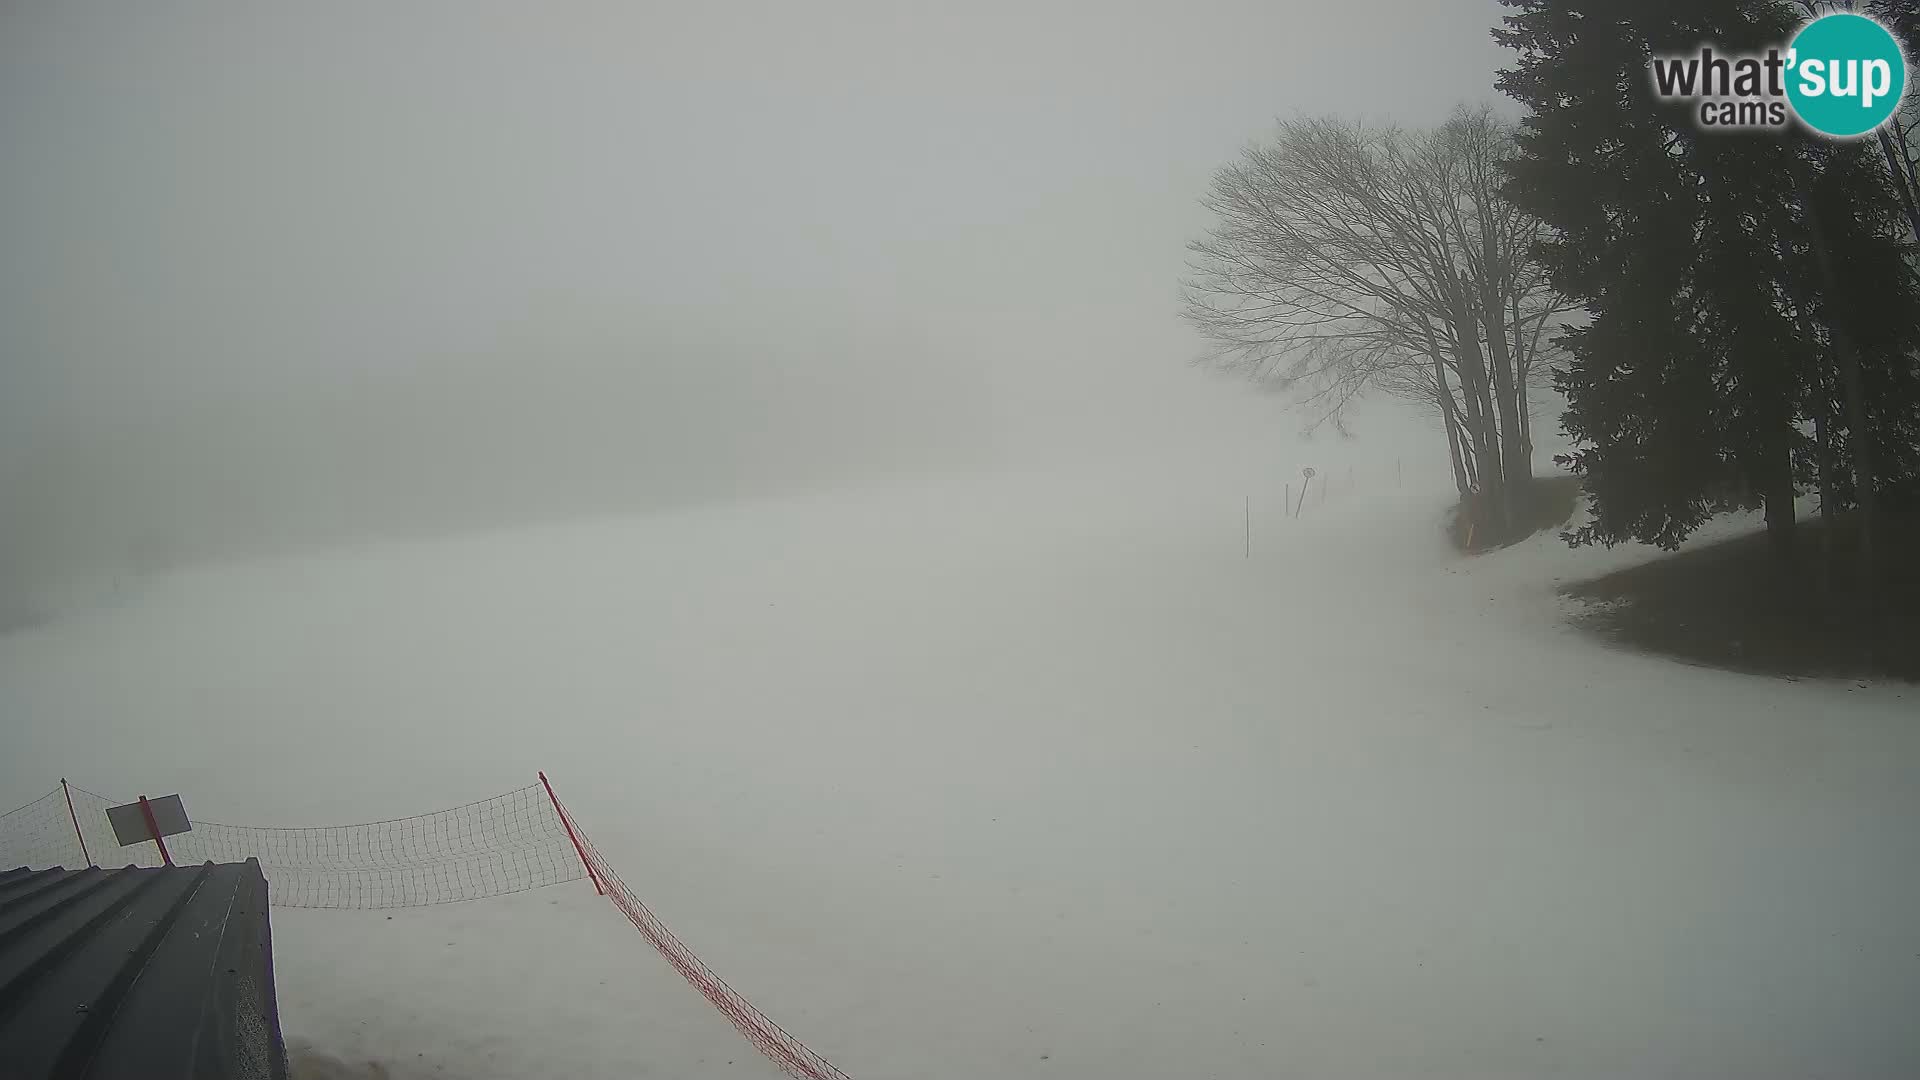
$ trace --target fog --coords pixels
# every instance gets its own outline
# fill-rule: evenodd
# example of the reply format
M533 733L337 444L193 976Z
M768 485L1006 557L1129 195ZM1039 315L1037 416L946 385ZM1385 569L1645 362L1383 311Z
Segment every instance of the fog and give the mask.
M1293 424L1277 401L1187 367L1199 343L1177 319L1176 287L1207 175L1281 114L1333 112L1420 125L1492 94L1494 4L1364 4L944 5L866 3L726 5L8 5L0 27L0 490L7 515L0 590L15 620L54 583L278 549L852 483L877 475L1125 451Z
M82 847L104 803L177 792L197 823L175 855L242 833L273 890L271 976L284 1038L362 1077L771 1076L724 985L851 1077L1920 1076L1914 709L1909 684L1756 677L1615 646L1578 626L1566 586L1669 557L1644 545L1569 548L1598 506L1564 478L1512 522L1461 499L1442 431L1403 404L1363 400L1342 432L1306 434L1286 395L1191 364L1205 346L1181 317L1181 280L1213 172L1296 113L1423 128L1493 94L1495 1L657 5L621 3L0 4L0 798L0 869L161 859L159 844ZM11 1028L57 1013L87 1039L68 992L169 943L112 915L127 894L11 875L6 918L66 951L8 984ZM618 910L584 881L511 871L588 860L634 884ZM513 832L563 801L591 847ZM1564 445L1556 403L1536 399L1535 473ZM1745 541L1763 514L1719 514L1689 542ZM679 936L681 952L622 917L643 905Z

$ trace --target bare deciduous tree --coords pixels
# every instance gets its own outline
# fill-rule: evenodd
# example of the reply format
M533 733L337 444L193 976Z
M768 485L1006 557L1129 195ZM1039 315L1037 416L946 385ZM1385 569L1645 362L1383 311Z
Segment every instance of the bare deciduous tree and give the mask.
M1185 298L1187 318L1214 344L1208 361L1294 390L1317 424L1336 419L1355 397L1373 388L1427 405L1440 417L1458 490L1504 528L1530 477L1532 446L1529 388L1544 381L1551 329L1570 308L1553 294L1530 251L1540 226L1501 197L1501 164L1512 152L1511 131L1489 109L1461 110L1446 125L1428 132L1375 129L1334 119L1305 118L1282 122L1273 140L1247 148L1239 160L1219 170L1204 204L1217 218L1205 236L1192 244Z

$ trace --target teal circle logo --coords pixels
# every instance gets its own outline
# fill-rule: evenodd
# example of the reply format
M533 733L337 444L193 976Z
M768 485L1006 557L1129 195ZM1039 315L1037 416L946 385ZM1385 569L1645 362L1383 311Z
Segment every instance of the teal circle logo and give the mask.
M1905 92L1907 74L1904 53L1894 35L1874 20L1854 13L1834 13L1806 23L1790 44L1787 96L1796 115L1817 132L1839 138L1859 136L1874 131L1894 114Z

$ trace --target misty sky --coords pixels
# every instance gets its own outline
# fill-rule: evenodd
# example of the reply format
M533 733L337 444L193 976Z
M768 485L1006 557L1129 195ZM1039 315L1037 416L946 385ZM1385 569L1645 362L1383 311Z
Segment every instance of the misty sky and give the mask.
M543 463L514 483L535 486L575 458L644 457L660 475L720 461L727 483L776 463L961 457L1024 440L1110 438L1138 427L1204 427L1228 393L1182 363L1199 345L1176 315L1183 245L1204 223L1195 202L1212 170L1291 111L1432 124L1459 102L1493 100L1495 3L1367 0L1336 4L1266 3L371 4L12 3L0 18L0 437L13 519L107 521L136 493L152 506L172 500L177 479L206 507L277 496L314 486L337 465L364 488L414 452L463 462L474 445Z

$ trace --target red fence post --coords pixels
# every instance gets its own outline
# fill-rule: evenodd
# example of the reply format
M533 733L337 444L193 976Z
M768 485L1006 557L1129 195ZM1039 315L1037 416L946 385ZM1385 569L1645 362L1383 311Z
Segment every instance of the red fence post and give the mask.
M84 838L77 821L77 814L75 813L67 780L61 777L61 783L68 807L71 821L75 830L76 836L88 867L92 867L93 863L86 846Z
M599 895L605 895L605 891L597 875L587 857L569 818L559 804L551 786L543 771L539 771L538 775L572 843Z
M143 814L152 838L156 844L165 865L169 867L173 866L171 859L160 833L156 820L151 810L150 805L146 796L142 795L138 797Z

